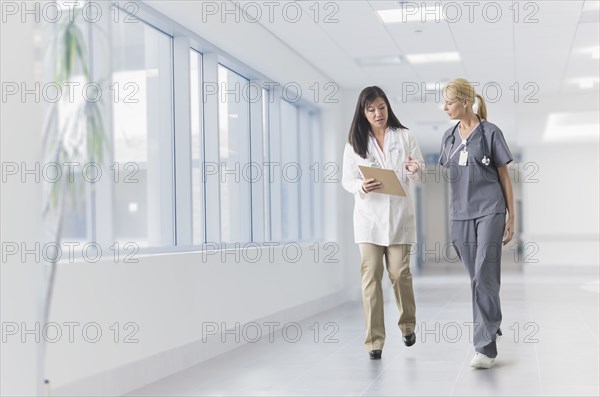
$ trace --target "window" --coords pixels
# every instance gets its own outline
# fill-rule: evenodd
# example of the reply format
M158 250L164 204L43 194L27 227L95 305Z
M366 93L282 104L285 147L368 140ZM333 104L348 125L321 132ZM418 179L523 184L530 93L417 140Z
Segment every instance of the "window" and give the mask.
M300 235L300 240L307 241L314 237L314 226L312 213L315 209L314 202L315 189L314 188L316 183L320 183L317 178L315 182L315 177L319 178L312 163L313 156L311 155L313 149L311 145L313 139L312 135L310 115L307 109L301 109L299 117L299 142L300 162L302 170L302 177L299 184L300 190Z
M281 162L276 169L280 171L282 179L281 182L281 215L282 241L295 241L299 239L300 230L299 215L300 182L302 179L302 169L299 156L298 117L298 108L294 105L282 99L281 104Z
M63 241L96 242L103 247L130 250L125 243L133 243L149 253L176 246L187 249L209 243L239 243L273 241L307 241L321 236L322 184L327 172L322 165L318 114L310 104L286 102L281 96L281 88L266 89L263 83L270 80L238 62L220 54L216 48L202 54L202 39L166 20L149 7L142 4L134 23L106 20L103 26L78 22L89 50L91 80L104 80L111 97L101 105L104 128L108 138L108 148L104 153L105 165L101 183L92 184L83 180L81 170L75 170L74 200L67 193L61 237ZM59 103L56 121L57 128L66 130L70 122L83 131L85 104L81 97L72 103ZM87 78L78 66L69 80L85 83ZM108 40L110 57L100 52L103 44L95 45L96 39ZM86 134L79 134L84 137L76 139L77 150L85 154ZM92 177L96 170L92 168L85 174ZM94 157L80 161L98 161Z
M264 241L270 241L272 237L271 226L271 188L269 168L268 166L271 162L270 151L270 130L269 126L270 114L270 104L271 92L263 88L262 93L262 160L261 169L262 171L261 180L263 184L263 205L262 209L264 226L264 234L262 237ZM257 235L253 241L258 241Z
M57 135L62 134L66 142L73 143L66 150L69 156L67 160L63 156L56 159L58 164L62 164L66 161L72 161L77 164L72 168L72 182L65 183L64 204L62 215L62 224L61 235L62 241L69 242L85 243L94 240L94 225L90 216L92 202L91 198L92 192L90 180L96 179L97 175L92 168L86 167L92 162L99 160L87 157L81 149L87 147L87 139L85 127L85 123L80 122L83 117L86 103L83 97L77 92L72 98L65 94L57 104L55 126ZM87 59L81 59L75 55L74 69L68 78L69 82L80 87L87 83L81 62L87 62ZM54 190L63 187L62 182L70 180L66 173L70 170L66 167L59 171L63 177L56 179L60 182L50 184ZM86 32L87 26L82 18L74 18L74 26L81 32ZM64 63L65 47L59 46L55 55ZM83 46L89 47L88 35L80 34L79 37ZM58 24L54 24L54 28L58 36ZM80 5L76 5L75 16L79 11ZM84 172L88 177L87 181L83 178ZM52 70L51 75L55 74L57 70ZM63 24L67 22L64 16Z
M243 243L251 241L251 227L250 223L251 215L250 180L247 173L250 162L250 126L249 103L248 98L243 98L242 91L247 88L249 81L238 74L219 64L218 71L219 102L218 106L219 128L219 155L220 163L218 167L220 174L220 210L221 242L238 242Z
M192 49L190 52L190 72L191 128L191 145L192 167L192 183L193 243L196 245L204 243L204 217L202 173L203 172L201 151L203 146L202 141L202 91L201 87L202 73L202 54Z
M318 240L323 238L324 233L323 216L324 199L323 186L326 183L334 183L339 184L338 176L339 174L339 165L336 163L329 163L325 164L322 160L323 159L320 120L320 115L316 112L310 112L311 148L311 170L316 177L313 176L311 182L313 187L311 196L312 206L311 204L313 224L311 239Z
M172 95L172 38L144 23L114 23L112 29L112 80L117 98L112 110L113 150L116 176L113 187L112 217L114 242L134 242L141 247L169 246L174 244L173 190Z

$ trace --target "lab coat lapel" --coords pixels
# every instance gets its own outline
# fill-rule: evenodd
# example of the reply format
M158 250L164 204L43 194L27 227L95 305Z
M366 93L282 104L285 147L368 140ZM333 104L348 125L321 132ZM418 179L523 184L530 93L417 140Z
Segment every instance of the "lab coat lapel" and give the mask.
M392 139L390 143L389 154L389 160L390 164L389 165L391 169L398 170L402 167L403 160L402 156L404 152L400 139L398 130L392 130L391 133L393 134Z
M369 136L368 145L368 155L367 160L369 164L367 166L381 168L384 166L381 164L379 164L379 157L377 153L377 150L375 146L374 140Z

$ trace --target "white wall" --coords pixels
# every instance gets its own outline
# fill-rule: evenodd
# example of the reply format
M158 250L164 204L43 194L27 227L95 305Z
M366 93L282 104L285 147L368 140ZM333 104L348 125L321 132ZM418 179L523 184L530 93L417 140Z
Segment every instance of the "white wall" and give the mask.
M529 179L523 183L524 242L534 243L525 255L529 254L534 265L537 258L542 265L574 265L581 264L598 266L600 262L599 254L600 250L599 239L599 210L600 150L597 143L568 144L570 143L525 147L523 153L524 162L536 163L536 168L530 168L528 172Z
M560 142L548 142L544 136L547 125L547 117L549 113L599 112L600 98L592 92L583 91L577 95L566 95L543 97L538 104L529 104L519 108L519 140L522 150L524 164L530 163L529 168L524 171L522 187L523 191L523 215L524 243L532 243L524 255L530 255L530 264L555 265L572 265L581 264L598 266L600 262L599 253L600 225L599 220L600 141L598 134L584 139L572 136L568 127L564 128L565 138Z
M40 238L39 232L41 223L39 198L41 193L40 184L35 182L33 175L28 175L25 183L21 183L21 173L10 177L6 172L8 164L14 163L20 170L24 162L28 169L33 169L40 153L42 110L32 95L26 96L26 102L22 102L20 95L6 97L7 101L1 101L0 122L2 176L7 178L1 182L0 208L2 251L3 255L7 244L23 244L30 250ZM35 343L33 336L29 336L26 343L21 343L20 332L13 336L5 333L9 331L10 323L16 323L19 331L22 323L26 323L29 329L33 329L39 318L39 298L42 279L42 266L29 254L23 262L20 255L12 255L2 259L0 270L0 316L2 324L2 336L6 338L6 343L2 340L0 360L0 395L36 395L40 389L41 375L37 361L39 344ZM35 72L40 70L38 60L40 49L35 46L33 40L35 27L34 23L23 23L14 17L1 24L1 83L25 83L31 89L40 76Z
M310 315L341 303L344 286L341 274L342 263L323 263L324 251L320 251L320 261L315 261L314 252L309 245L303 245L300 260L295 263L288 262L281 247L272 249L271 257L268 249L261 250L261 259L256 264L243 260L259 253L255 249L239 250L239 263L233 251L222 257L220 253L211 254L191 253L154 255L139 258L139 263L113 263L110 259L95 263L81 262L61 265L56 285L56 296L51 321L61 324L73 322L79 323L73 344L65 337L49 348L49 375L60 394L76 395L83 393L94 395L112 395L137 387L185 368L186 364L191 365L243 344L245 340L231 344L209 339L207 343L200 343L205 328L215 323L221 332L223 322L228 328L254 321L262 324L264 318L281 323L298 322ZM92 327L87 341L81 333L84 324L97 323L103 334L97 343L89 342L96 337ZM115 332L110 328L115 323L121 324L118 340L114 340ZM124 339L129 334L140 342L126 344ZM296 257L296 248L290 247L286 255ZM135 323L138 328L124 329L126 323ZM191 346L187 353L176 350L183 346ZM103 383L103 378L109 378L111 382ZM127 366L138 361L138 366ZM163 357L157 363L155 357Z

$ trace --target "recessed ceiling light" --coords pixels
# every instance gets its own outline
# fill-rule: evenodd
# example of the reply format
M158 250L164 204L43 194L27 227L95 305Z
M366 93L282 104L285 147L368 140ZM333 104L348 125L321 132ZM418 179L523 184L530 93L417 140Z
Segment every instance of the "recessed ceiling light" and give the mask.
M582 79L579 83L580 88L585 89L593 88L594 84L593 80L589 79Z
M600 46L591 46L589 47L584 47L579 49L580 54L581 53L590 54L593 60L594 59L600 59Z
M434 63L453 62L460 61L460 56L458 52L440 52L436 53L409 54L406 55L407 59L413 64L430 63Z
M570 82L574 84L578 84L580 89L589 89L593 88L595 84L599 82L600 78L593 76L591 77L584 77L571 79Z
M598 141L600 125L598 117L598 111L595 112L552 113L550 113L547 118L543 139L546 142L553 142L568 141L572 142L591 141Z
M356 61L359 66L380 66L397 65L403 63L403 58L397 54L393 56L369 57L365 57L356 59Z
M410 3L401 4L401 8L397 9L377 10L377 14L378 14L383 23L389 24L394 23L419 22L425 23L426 22L439 22L446 19L441 6L438 4L432 7L419 7L414 3L410 2Z

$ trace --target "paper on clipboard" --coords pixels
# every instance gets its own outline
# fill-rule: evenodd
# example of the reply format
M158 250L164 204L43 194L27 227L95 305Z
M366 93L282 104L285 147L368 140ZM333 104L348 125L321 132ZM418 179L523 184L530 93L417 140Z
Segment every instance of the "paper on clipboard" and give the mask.
M399 196L407 196L396 174L393 170L389 169L362 166L358 165L359 169L365 179L369 179L373 178L381 183L382 187L377 190L373 190L372 193L381 193Z

